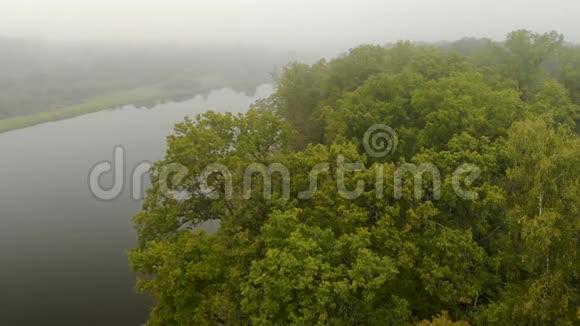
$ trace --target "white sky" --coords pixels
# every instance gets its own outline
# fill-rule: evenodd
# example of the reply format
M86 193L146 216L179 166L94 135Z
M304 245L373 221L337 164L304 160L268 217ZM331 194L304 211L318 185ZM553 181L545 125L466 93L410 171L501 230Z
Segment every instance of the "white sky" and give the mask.
M281 46L335 44L353 45L361 43L384 43L401 39L420 41L453 40L465 36L485 36L501 40L511 30L525 28L540 32L556 30L564 34L569 41L580 42L580 0L570 0L362 0L357 1L325 0L153 0L0 0L0 37L30 37L48 39L148 42L153 41L199 43L234 43Z

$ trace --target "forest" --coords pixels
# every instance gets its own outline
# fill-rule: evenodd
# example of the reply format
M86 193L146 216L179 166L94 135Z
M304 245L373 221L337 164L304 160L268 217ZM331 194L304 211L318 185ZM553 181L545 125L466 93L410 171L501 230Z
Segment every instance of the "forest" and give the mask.
M139 213L133 218L139 241L129 254L132 268L139 275L138 290L156 298L147 325L576 325L580 324L580 151L579 140L580 98L580 49L556 32L540 33L517 29L501 41L467 38L454 42L423 44L403 41L386 45L360 45L333 59L308 64L293 61L276 75L276 92L269 98L257 101L246 113L237 115L211 112L183 120L168 138L165 159L156 163L151 172L152 183ZM387 156L369 155L364 142L365 132L374 125L386 125L396 132L398 143ZM435 191L435 176L425 173L416 193L416 174L404 174L398 197L395 182L400 165L431 164L441 173L441 191ZM478 176L462 185L474 194L467 199L457 195L452 172L464 164L478 167ZM317 175L316 192L307 200L299 194L311 186L311 170L320 163L328 167ZM251 175L250 193L243 192L244 172L252 163L272 167ZM336 183L343 182L349 190L363 185L358 196L344 197ZM339 175L340 162L357 163L358 170ZM199 228L209 221L219 221L217 232L206 232ZM166 174L168 166L185 167L187 174ZM282 190L286 183L280 164L291 174L288 193Z

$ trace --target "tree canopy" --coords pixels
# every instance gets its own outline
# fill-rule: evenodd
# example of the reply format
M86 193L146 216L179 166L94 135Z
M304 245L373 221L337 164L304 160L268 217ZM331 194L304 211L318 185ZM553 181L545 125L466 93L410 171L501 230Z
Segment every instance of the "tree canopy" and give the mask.
M152 184L141 211L134 219L140 242L130 253L131 266L139 275L138 289L152 294L157 299L147 325L515 325L575 325L580 323L580 163L578 128L580 88L580 50L565 44L561 35L554 33L539 34L521 30L509 34L505 42L465 39L446 46L419 46L404 41L388 47L364 45L337 58L312 64L290 63L277 78L277 90L270 98L257 102L247 113L237 115L209 112L178 124L169 140L165 159L156 163L152 171ZM366 151L363 135L372 125L388 125L398 133L390 154L379 158ZM417 173L401 173L401 168L438 170L417 184ZM457 172L471 168L473 178L458 183ZM220 224L212 233L202 229L209 221ZM469 196L459 196L458 188L469 190Z

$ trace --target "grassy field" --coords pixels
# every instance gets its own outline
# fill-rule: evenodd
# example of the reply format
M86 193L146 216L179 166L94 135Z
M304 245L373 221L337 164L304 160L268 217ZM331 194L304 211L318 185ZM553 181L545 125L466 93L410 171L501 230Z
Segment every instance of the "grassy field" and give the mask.
M167 92L159 85L152 86L146 86L134 89L116 92L88 99L88 100L81 104L69 106L53 110L31 115L21 116L0 120L0 133L23 128L47 122L55 121L72 118L78 116L89 113L144 101L150 101L163 98Z

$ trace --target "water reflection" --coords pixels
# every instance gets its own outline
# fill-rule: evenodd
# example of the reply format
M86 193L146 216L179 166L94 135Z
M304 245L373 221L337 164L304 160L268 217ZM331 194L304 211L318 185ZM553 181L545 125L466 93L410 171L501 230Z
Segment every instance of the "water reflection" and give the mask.
M135 235L129 218L140 209L140 202L131 199L131 187L125 187L117 200L101 201L92 197L87 185L88 170L99 161L111 160L113 148L120 144L126 149L126 165L132 166L144 161L154 161L162 158L165 150L165 137L171 133L173 125L187 115L191 116L209 110L237 112L245 111L256 98L268 96L273 90L269 85L258 87L255 97L225 89L214 91L204 97L199 96L185 102L160 104L149 110L131 106L99 112L79 117L0 134L0 325L40 324L79 325L138 325L146 319L150 300L133 292L134 277L128 267L126 251L135 244Z

